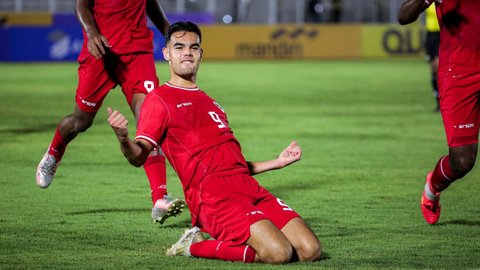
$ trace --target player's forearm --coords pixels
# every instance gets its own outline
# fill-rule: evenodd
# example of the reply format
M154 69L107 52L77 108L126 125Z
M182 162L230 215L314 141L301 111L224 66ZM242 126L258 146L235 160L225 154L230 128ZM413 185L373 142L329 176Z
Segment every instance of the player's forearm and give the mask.
M409 24L410 23L414 22L423 11L427 8L428 8L432 0L406 0L401 6L398 15L398 20L401 25Z
M147 8L146 6L148 16L152 22L163 35L167 34L168 29L170 26L170 24L163 10L157 0L147 0Z
M94 2L91 0L77 0L76 3L76 14L81 25L84 30L87 34L89 34L93 32L98 32L98 30L95 23L93 15L93 8Z
M130 164L137 167L141 167L145 163L147 158L150 153L151 152L146 149L142 148L142 146L128 138L125 138L127 139L117 137L120 143L120 147L123 154Z
M253 175L265 172L282 168L281 164L278 159L276 159L272 160L259 162L246 162L249 167L251 175Z

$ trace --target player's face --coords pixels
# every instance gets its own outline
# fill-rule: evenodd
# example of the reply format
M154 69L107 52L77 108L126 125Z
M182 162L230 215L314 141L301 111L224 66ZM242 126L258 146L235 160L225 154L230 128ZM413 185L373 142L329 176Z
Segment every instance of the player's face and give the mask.
M163 50L164 58L169 62L171 71L175 74L181 77L190 77L195 76L198 70L199 66L202 56L202 51L200 44L199 38L196 33L190 32L184 32L180 31L172 34L169 42Z

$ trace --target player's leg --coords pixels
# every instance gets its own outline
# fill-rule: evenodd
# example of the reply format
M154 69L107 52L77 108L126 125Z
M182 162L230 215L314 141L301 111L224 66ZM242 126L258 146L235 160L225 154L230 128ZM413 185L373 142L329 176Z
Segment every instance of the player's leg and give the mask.
M478 149L478 144L475 143L467 145L455 147L449 147L449 156L444 156L438 161L434 170L427 175L423 195L422 193L421 205L422 213L428 224L434 224L439 220L441 208L440 201L440 193L446 189L447 189L450 184L466 175L474 166Z
M281 230L293 247L299 261L313 261L321 259L321 245L319 240L308 225L305 222L302 218L296 217L288 222Z
M283 201L264 190L265 197L257 203L257 206L268 218L285 236L293 247L293 252L292 261L312 261L320 259L321 253L321 248L320 241L303 219L289 206Z
M428 196L435 200L430 194L434 196L447 188L452 182L465 176L474 166L478 149L478 143L474 143L472 144L454 147L449 147L449 155L441 158L438 162L430 178L428 189Z
M257 253L257 257L256 261L263 262L271 262L272 260L276 263L281 263L295 261L312 261L320 259L321 253L320 241L300 216L290 207L285 202L274 196L262 187L260 187L253 193L256 197L256 205L257 211L263 213L267 219L252 224L250 230L251 236L246 243L253 247ZM283 251L279 254L275 255L277 249ZM273 247L271 243L276 244ZM256 235L255 230L258 232Z
M167 255L180 255L223 260L280 264L292 261L295 256L303 261L312 261L320 258L320 244L318 239L303 221L296 212L256 183L249 180L250 176L238 178L231 176L221 178L221 182L210 180L203 185L202 196L202 205L196 222L201 225L204 230L217 240L194 241L192 235L187 231L181 239L167 251ZM259 207L252 202L262 201ZM237 183L249 183L243 186ZM243 189L239 190L240 185Z
M203 240L203 238L198 236L199 229L195 227L189 230L186 230L184 234L177 243L167 250L166 256L191 256L209 259L217 259L229 261L239 261L249 263L253 262L277 264L287 263L291 261L293 251L292 246L280 230L267 219L263 219L256 222L250 226L250 236L245 245L229 241L223 241L214 239L208 240Z
M253 248L244 244L238 244L231 242L221 241L213 239L205 240L199 228L198 227L194 227L186 230L180 239L180 240L167 250L166 255L169 256L190 256L208 259L218 259L228 261L236 261L248 263L254 262L256 254Z
M426 178L426 182L421 200L421 207L422 213L427 223L434 224L439 220L441 208L440 201L440 193L447 188L450 184L466 175L474 166L478 149L479 115L480 110L479 105L478 95L471 94L480 92L480 74L474 76L457 79L452 82L444 79L440 87L441 91L441 110L449 148L449 155L440 158L434 170L428 173Z
M270 221L266 219L263 219L251 225L250 230L251 235L246 244L252 247L256 252L255 262L279 264L287 263L291 261L293 254L293 247L285 235Z
M96 59L91 56L80 62L80 66L78 70L79 80L76 92L76 104L73 113L63 118L58 125L53 138L45 154L37 167L36 178L38 187L47 188L51 183L57 168L65 152L67 146L79 133L87 130L92 124L97 112L109 90L115 86L115 83L110 79L108 74L104 68L103 59Z
M69 142L71 142L78 134L87 130L91 126L93 122L97 112L86 112L79 108L78 105L75 105L74 112L61 120L58 126L54 137L50 146L50 152L56 159L56 160L60 161Z
M84 112L75 105L74 113L63 118L58 125L53 138L47 150L37 168L36 177L37 185L42 188L47 188L51 183L54 177L56 170L60 163L68 144L80 133L88 129L91 125L96 114L97 113L90 113Z
M291 245L281 231L268 220L266 215L254 204L268 194L249 174L241 174L219 177L213 176L203 180L201 196L198 200L202 202L197 211L195 205L189 205L192 215L197 218L193 221L214 239L191 244L189 251L191 255L196 257L248 262L281 263L289 262L293 253ZM292 216L299 216L295 213L291 212Z
M158 80L156 73L153 56L152 54L133 54L131 55L123 56L119 59L125 63L117 73L123 91L134 115L138 124L141 116L140 113L143 102L148 93L158 86ZM185 203L182 199L172 198L168 197L166 183L166 166L164 154L160 149L154 149L150 154L143 167L145 171L150 184L152 201L153 205L151 215L154 222L160 222L162 225L166 219L172 216L175 216L183 211Z

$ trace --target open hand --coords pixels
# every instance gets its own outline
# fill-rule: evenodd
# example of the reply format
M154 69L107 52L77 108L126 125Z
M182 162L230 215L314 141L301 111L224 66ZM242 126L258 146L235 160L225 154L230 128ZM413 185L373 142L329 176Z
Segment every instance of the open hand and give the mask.
M87 45L88 51L97 59L101 58L101 57L107 53L106 49L110 48L111 46L106 38L102 35L96 31L94 31L90 33L87 33L88 40Z

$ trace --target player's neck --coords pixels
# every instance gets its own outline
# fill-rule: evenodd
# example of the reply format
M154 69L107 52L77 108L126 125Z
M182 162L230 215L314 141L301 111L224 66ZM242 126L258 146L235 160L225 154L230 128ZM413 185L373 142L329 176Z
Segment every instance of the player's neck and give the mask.
M169 80L168 81L169 84L180 87L185 88L195 88L197 87L196 82L196 77L194 76L190 78L187 79L179 76L171 76Z

